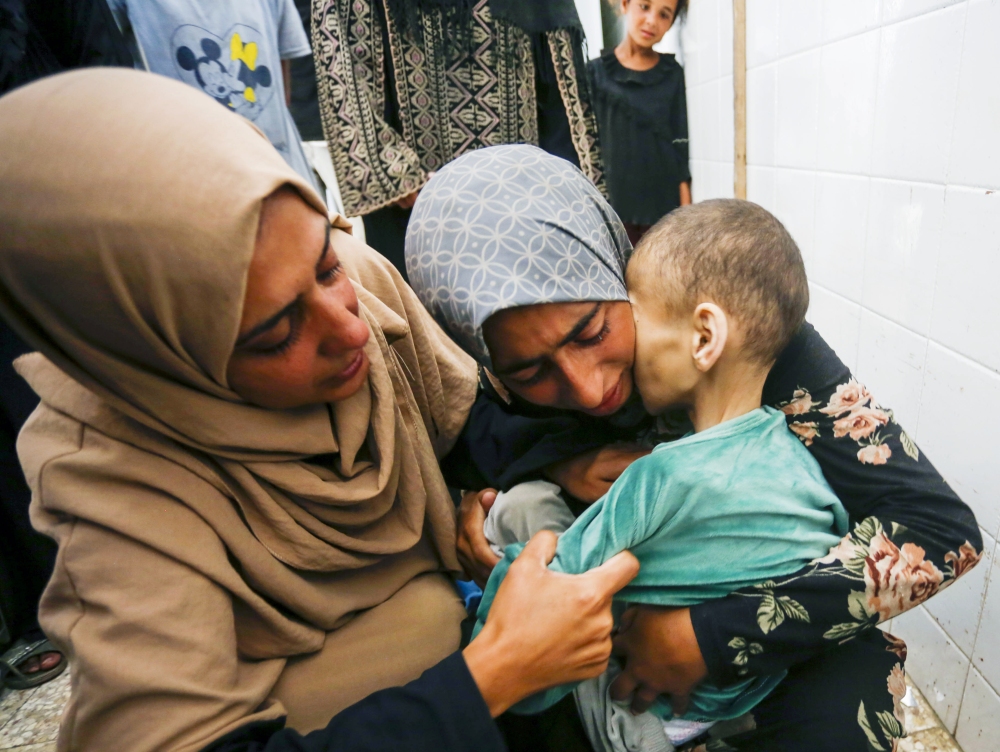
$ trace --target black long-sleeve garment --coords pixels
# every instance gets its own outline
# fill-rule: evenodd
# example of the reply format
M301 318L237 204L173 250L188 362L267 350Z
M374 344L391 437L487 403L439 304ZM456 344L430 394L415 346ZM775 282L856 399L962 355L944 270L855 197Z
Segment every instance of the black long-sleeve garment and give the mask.
M688 151L688 124L684 72L672 54L660 54L658 63L651 69L640 71L625 68L618 60L613 48L587 64L599 130L610 202L622 221L628 224L650 225L680 205L680 183L691 181Z
M67 70L92 66L115 66L132 67L133 62L124 39L115 23L105 0L0 0L0 94L41 77Z
M892 411L876 402L811 325L805 324L772 368L764 387L762 403L785 411L788 424L818 461L825 477L848 511L854 529L843 541L836 556L790 576L690 608L696 635L712 680L721 686L750 675L775 674L817 655L926 600L973 566L982 552L982 539L974 516L893 417ZM448 461L470 458L482 476L480 486L503 488L540 476L547 465L615 441L632 440L648 432L652 420L646 416L628 427L617 422L504 404L485 387L458 447ZM465 487L475 487L470 477Z
M381 690L337 714L325 728L304 735L282 728L284 720L249 724L234 731L210 745L202 752L391 752L504 752L506 748L499 731L460 653L455 653L427 671L419 678L402 687Z

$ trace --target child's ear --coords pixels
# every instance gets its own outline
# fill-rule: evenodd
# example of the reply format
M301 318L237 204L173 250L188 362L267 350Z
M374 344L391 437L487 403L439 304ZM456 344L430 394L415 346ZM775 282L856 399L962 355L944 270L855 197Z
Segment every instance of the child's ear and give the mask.
M723 353L728 337L728 321L725 312L717 305L713 303L701 303L696 308L693 315L693 358L696 368L702 372L707 372L713 367Z

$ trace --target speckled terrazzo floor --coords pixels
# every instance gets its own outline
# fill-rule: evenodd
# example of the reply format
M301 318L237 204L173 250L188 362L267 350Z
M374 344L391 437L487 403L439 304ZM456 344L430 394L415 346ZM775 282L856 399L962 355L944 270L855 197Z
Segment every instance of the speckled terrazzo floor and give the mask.
M940 720L921 693L907 680L909 691L903 702L905 722L908 737L900 742L896 752L962 752L961 748L954 739L942 725Z
M55 752L55 744L60 716L69 695L69 673L67 672L54 681L33 690L19 691L4 690L0 697L0 750L22 752ZM901 742L896 752L962 752L960 747L942 726L937 716L917 689L911 686L911 692L904 701L908 738Z
M22 691L4 690L0 698L0 750L15 750L19 752L54 752L60 716L69 696L69 671L51 682L33 689Z

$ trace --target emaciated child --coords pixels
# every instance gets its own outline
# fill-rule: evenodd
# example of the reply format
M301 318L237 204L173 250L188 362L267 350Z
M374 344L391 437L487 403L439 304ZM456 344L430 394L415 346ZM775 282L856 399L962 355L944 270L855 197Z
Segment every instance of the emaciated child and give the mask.
M646 234L627 267L626 279L636 321L635 379L646 409L655 415L677 406L686 409L695 430L679 440L658 445L650 455L633 463L604 497L592 505L561 535L552 568L573 574L592 569L624 549L632 550L641 563L640 575L616 597L628 603L686 607L794 572L827 553L847 531L847 515L810 453L788 429L782 413L761 405L762 388L771 365L803 322L808 305L807 279L799 250L782 224L762 207L740 200L715 200L677 209ZM607 697L613 672L576 687L577 708L596 750L669 750L714 722L746 714L775 688L784 675L757 677L723 689L704 683L693 692L685 719L696 724L677 724L663 698L649 712L636 716ZM477 629L486 621L495 591L522 545L510 545L489 579L479 611ZM575 688L565 685L534 696L515 707L518 712L539 712Z

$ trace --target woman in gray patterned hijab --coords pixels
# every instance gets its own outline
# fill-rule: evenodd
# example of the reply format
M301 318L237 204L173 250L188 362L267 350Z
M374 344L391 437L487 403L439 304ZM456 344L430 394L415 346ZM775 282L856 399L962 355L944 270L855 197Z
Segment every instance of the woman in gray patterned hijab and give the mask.
M511 145L481 149L461 156L437 173L422 190L408 227L406 242L407 270L411 284L426 307L463 348L502 380L507 388L532 403L606 416L618 410L630 396L634 330L623 274L631 246L618 216L593 184L576 167L533 146Z
M527 147L504 147L471 153L443 169L424 189L416 206L407 240L408 272L421 298L462 345L497 374L511 391L535 404L578 412L533 411L521 404L499 405L486 384L466 429L471 460L491 485L504 488L544 476L584 503L600 498L631 460L627 450L605 445L639 438L649 425L648 416L630 426L635 400L622 409L630 391L635 327L620 279L629 245L612 210L574 167ZM737 748L863 750L878 735L883 748L893 747L899 726L869 719L893 719L893 696L886 689L886 673L900 674L904 657L873 628L830 648L830 624L857 622L850 610L857 583L836 575L837 562L811 566L774 584L773 598L825 616L807 622L789 620L779 629L761 629L758 590L754 588L680 610L639 608L625 619L614 640L626 665L611 691L616 698L632 697L632 710L642 712L663 692L680 699L709 674L736 678L737 669L757 675L776 669L789 671L787 691L773 694L754 711L754 728L728 740ZM906 546L916 546L944 572L951 551L981 546L973 516L921 453L916 462L901 443L894 444L890 464L877 466L861 461L857 443L836 434L837 417L817 409L855 382L849 370L811 325L805 324L771 369L761 397L762 403L785 411L790 426L819 426L807 446L853 518L891 530L905 530ZM484 581L497 561L483 535L484 503L469 493L460 506L458 550L465 569ZM817 717L815 697L831 698ZM803 393L813 408L794 409ZM838 548L854 546L851 533ZM744 650L750 639L760 650Z

